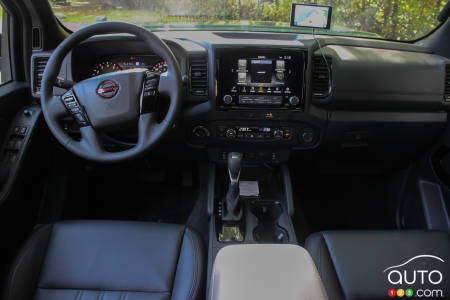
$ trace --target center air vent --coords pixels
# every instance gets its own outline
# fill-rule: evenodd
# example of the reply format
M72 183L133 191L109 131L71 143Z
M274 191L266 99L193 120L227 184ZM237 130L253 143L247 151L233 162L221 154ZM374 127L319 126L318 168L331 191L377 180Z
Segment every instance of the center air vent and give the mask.
M312 81L312 97L316 99L321 99L325 98L330 94L331 88L331 80L330 76L332 59L330 57L326 57L328 64L328 66L323 56L313 56L313 63L312 70L313 74Z
M38 96L40 95L41 87L41 83L44 71L49 58L48 56L33 56L32 61L33 65L32 66L32 73L33 71L32 78L32 91L34 96Z
M199 96L206 96L208 89L208 78L207 61L204 56L200 57L190 57L190 91L192 95Z
M450 103L450 64L448 64L447 66L446 64L446 69L445 84L444 97L445 101L449 101Z

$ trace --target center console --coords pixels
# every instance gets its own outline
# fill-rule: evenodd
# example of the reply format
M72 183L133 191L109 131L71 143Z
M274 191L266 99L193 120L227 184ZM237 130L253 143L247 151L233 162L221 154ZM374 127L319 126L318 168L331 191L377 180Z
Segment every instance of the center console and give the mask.
M306 63L306 55L304 51L294 50L281 50L273 51L260 49L252 51L222 51L217 63L217 74L218 84L217 107L220 110L239 109L277 109L302 110L304 107L304 98L305 94L304 83L304 78Z
M317 146L321 138L322 123L312 114L306 113L307 105L305 75L308 53L300 48L273 48L249 47L244 50L226 47L214 49L214 60L215 72L214 77L215 98L209 100L212 110L203 123L196 123L192 128L192 141L207 147L210 167L208 171L203 177L211 179L208 185L209 244L208 281L213 277L213 265L217 254L229 247L240 246L264 246L276 245L281 246L296 245L297 241L293 223L291 218L293 214L293 195L290 176L286 163L289 159L291 150L295 149L307 150ZM216 283L208 283L208 288L212 292L211 299L223 299L215 293ZM236 299L237 295L225 299ZM248 265L255 270L255 265Z
M213 268L208 300L247 300L251 299L266 300L278 299L291 300L305 300L309 299L324 300L328 298L317 270L309 254L304 248L294 245L234 245L221 249L215 260Z
M217 254L220 250L232 245L267 244L296 245L297 241L291 217L294 211L292 186L288 168L285 164L270 166L260 163L251 163L242 152L228 152L225 156L225 164L209 163L209 167L202 176L211 180L206 184L208 191L203 194L208 195L209 235L209 254L208 273L211 274L214 261Z

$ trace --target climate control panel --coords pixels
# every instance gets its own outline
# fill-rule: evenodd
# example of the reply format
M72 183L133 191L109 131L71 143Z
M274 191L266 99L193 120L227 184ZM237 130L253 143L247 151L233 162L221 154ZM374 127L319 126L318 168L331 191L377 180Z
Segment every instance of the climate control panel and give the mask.
M228 139L247 140L256 141L289 140L292 138L292 128L288 127L270 127L266 126L262 127L254 126L217 126L217 136L220 138Z

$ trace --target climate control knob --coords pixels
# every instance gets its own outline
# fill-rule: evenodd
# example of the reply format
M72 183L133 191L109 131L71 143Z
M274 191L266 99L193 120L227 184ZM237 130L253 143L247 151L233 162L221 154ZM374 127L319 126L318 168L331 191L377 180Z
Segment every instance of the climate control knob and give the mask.
M290 102L288 103L292 106L296 106L300 103L300 99L296 96L291 96L288 101Z
M232 103L233 99L231 95L224 95L223 98L223 102L228 105Z
M235 138L236 136L236 130L229 128L231 129L226 130L226 137L229 138Z
M305 128L307 129L303 129L300 133L300 142L304 143L305 144L311 144L313 143L315 139L315 135L314 130L310 128Z
M194 127L192 131L192 135L196 138L205 138L210 136L210 132L209 129L201 125Z

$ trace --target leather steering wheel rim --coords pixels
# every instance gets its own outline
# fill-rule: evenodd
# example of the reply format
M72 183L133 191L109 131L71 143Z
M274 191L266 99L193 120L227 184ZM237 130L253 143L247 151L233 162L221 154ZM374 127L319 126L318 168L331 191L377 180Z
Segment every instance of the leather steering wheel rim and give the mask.
M153 33L135 25L122 22L102 22L85 27L73 33L60 44L51 55L45 69L42 80L41 97L41 105L44 117L51 132L62 145L71 152L86 159L97 162L118 162L138 157L152 148L171 128L181 105L181 90L182 78L179 64L170 48L158 37ZM135 147L119 152L107 152L103 150L97 137L96 130L93 126L80 127L82 137L81 141L77 141L65 133L59 122L60 116L67 112L60 97L53 96L53 87L63 61L66 56L74 47L92 36L106 34L126 33L133 35L145 42L149 49L166 61L168 66L168 73L160 83L159 88L170 97L170 104L164 119L157 124L155 113L140 114L138 125L139 137Z

